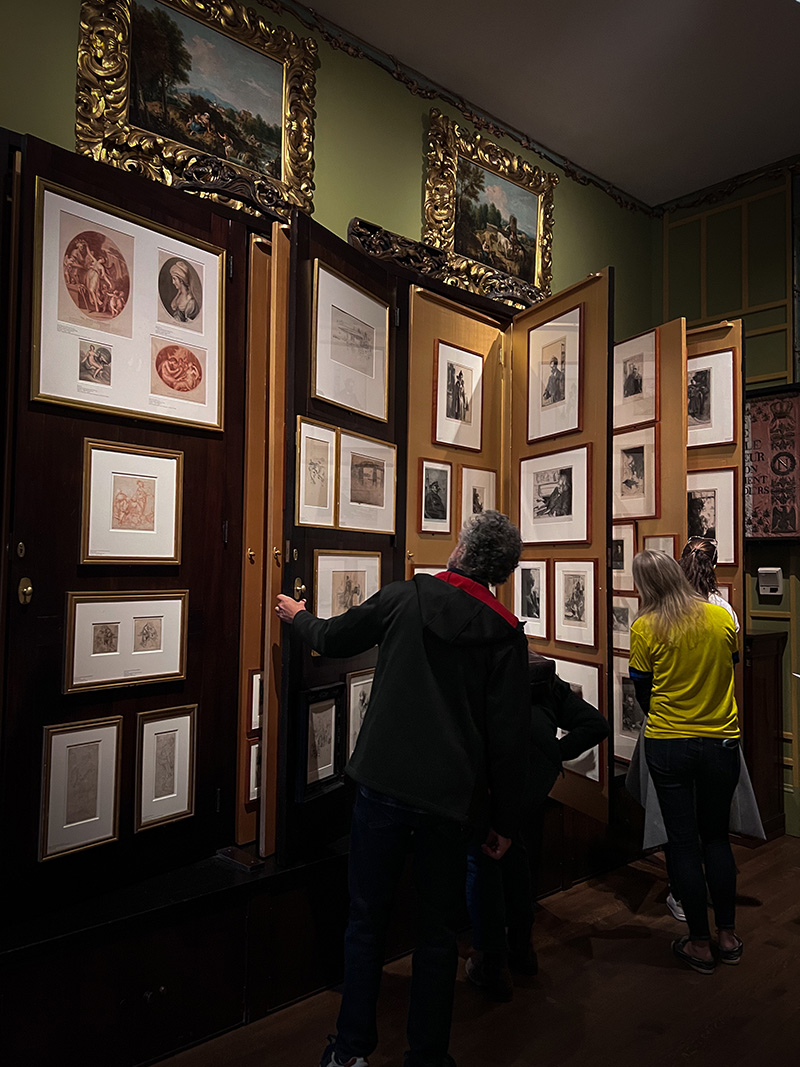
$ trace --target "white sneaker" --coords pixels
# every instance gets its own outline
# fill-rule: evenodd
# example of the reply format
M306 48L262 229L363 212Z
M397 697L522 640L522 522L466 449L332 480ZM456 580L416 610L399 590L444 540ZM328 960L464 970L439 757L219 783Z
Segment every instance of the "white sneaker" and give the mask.
M666 898L666 904L668 909L672 915L677 921L686 922L686 918L685 913L680 901L676 900L671 891Z

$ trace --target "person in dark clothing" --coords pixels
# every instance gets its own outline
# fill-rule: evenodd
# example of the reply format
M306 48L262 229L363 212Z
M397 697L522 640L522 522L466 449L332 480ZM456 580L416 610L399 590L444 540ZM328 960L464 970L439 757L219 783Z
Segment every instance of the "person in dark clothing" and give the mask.
M468 857L467 899L472 922L474 951L467 964L467 976L489 999L503 1001L512 999L513 987L508 967L531 976L538 972L538 960L531 943L537 878L540 859L546 799L562 770L562 763L576 758L603 741L609 734L609 726L605 718L556 675L554 662L529 650L530 761L524 819L526 835L519 834L498 864L488 862L480 849L470 847Z
M465 522L446 571L389 585L362 604L330 620L318 620L290 597L279 596L277 612L308 644L325 656L352 656L379 645L379 653L369 706L347 772L359 785L353 816L349 866L350 912L345 944L345 979L336 1037L323 1055L320 1067L364 1067L377 1044L376 1006L384 956L385 931L407 852L412 851L420 910L418 940L413 956L405 1067L447 1067L454 1063L448 1052L457 959L456 928L463 899L467 843L473 823L487 826L483 853L497 860L508 850L524 801L528 766L527 642L516 618L495 599L487 585L504 583L519 562L520 533L503 514L488 510Z

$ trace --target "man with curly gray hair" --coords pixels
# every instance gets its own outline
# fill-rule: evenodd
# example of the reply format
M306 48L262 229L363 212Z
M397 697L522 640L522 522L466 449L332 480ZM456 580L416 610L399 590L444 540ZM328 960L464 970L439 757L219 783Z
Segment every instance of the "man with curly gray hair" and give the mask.
M286 595L278 598L277 614L322 656L351 657L378 645L379 655L368 709L346 773L359 784L350 836L350 916L345 942L345 981L336 1037L322 1055L321 1067L368 1067L367 1057L377 1046L376 1008L391 907L407 853L413 853L420 917L418 943L414 952L404 1067L453 1067L448 1051L457 960L456 929L464 897L466 849L473 825L490 826L483 848L486 855L498 860L509 847L523 803L529 758L529 730L527 641L517 620L488 589L506 581L517 565L521 548L520 533L504 514L489 510L467 520L445 571L386 586L367 601L330 620L319 620Z

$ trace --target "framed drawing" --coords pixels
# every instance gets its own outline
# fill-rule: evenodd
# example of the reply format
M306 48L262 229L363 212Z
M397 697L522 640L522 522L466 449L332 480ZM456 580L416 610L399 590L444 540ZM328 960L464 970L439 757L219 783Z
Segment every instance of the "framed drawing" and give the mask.
M613 659L613 720L614 752L615 758L630 762L644 722L645 716L636 698L633 683L629 676L629 661L627 657L615 655Z
M314 422L298 416L297 420L296 455L296 493L295 524L309 526L334 527L336 522L335 509L337 482L337 428Z
M603 711L601 694L602 674L602 667L598 664L582 662L570 659L553 657L557 676L569 684L572 690L599 711ZM597 782L601 782L601 772L599 754L599 747L596 746L579 757L564 763L564 767L577 774ZM563 736L563 731L559 731L559 736Z
M188 590L129 593L67 593L64 693L143 684L147 682L185 679Z
M446 564L439 566L412 566L412 576L423 574L434 576L447 570Z
M687 477L687 529L689 537L697 536L716 538L719 564L737 564L737 474L736 467L691 471Z
M613 515L615 519L630 518L649 518L658 517L660 504L659 481L658 427L652 426L647 428L615 434L612 439L612 489Z
M458 448L480 451L482 446L483 355L439 340L436 343L436 356L434 365L433 443Z
M340 430L339 439L339 471L338 524L339 528L393 534L395 529L396 463L396 445Z
M497 472L492 469L469 467L462 465L460 469L461 473L460 490L461 496L461 526L473 515L496 509L496 486Z
M507 275L539 293L538 299L549 294L551 279L553 215L553 191L559 176L547 172L459 125L433 109L430 114L427 174L425 196L423 242L450 252L451 270L459 277L489 271ZM531 293L528 303L536 302L536 297Z
M299 722L299 738L297 792L297 801L302 802L340 783L339 776L342 768L344 684L337 684L300 693Z
M613 426L615 430L656 421L659 413L658 360L658 337L656 329L614 345L613 360Z
M194 809L195 756L197 705L186 706L139 713L137 717L137 765L138 769L135 826L136 831L192 816Z
M661 535L648 535L643 538L643 549L650 551L661 552L676 560L679 558L679 539L677 534L665 534Z
M634 596L624 596L614 595L612 599L611 627L612 633L612 646L615 650L630 651L630 627L639 609L639 599Z
M452 525L451 512L452 486L452 464L442 461L420 458L419 463L419 515L418 532L450 534Z
M520 561L514 575L514 611L519 620L523 622L525 633L529 636L547 640L548 636L548 560L529 561Z
M355 748L357 739L367 711L371 694L375 672L374 668L347 674L345 681L347 692L347 738L346 759L349 760Z
M44 727L43 784L39 859L43 860L118 839L118 804L122 717L116 716L98 720L64 724Z
M726 602L730 604L732 595L733 587L731 583L717 583L717 590L719 594Z
M800 537L798 508L800 463L800 392L796 386L775 389L748 397L745 401L744 523L745 537L769 540L791 540Z
M81 535L81 563L152 563L179 564L181 556L183 473L183 452L158 449L89 439L84 439Z
M582 339L582 304L561 315L528 331L528 422L527 439L529 443L581 429L582 409L581 373Z
M237 202L250 212L271 211L288 217L293 206L312 211L316 42L275 27L237 1L212 6L199 0L107 0L102 4L83 4L78 53L76 148L81 154L226 203Z
M319 261L314 261L314 286L311 395L336 405L386 423L388 415L388 368L389 306Z
M362 603L380 589L381 557L379 552L336 551L314 550L314 613L321 618L335 617Z
M687 358L687 390L688 436L687 448L716 444L734 443L736 439L736 392L734 378L734 354L733 349Z
M591 444L570 450L549 453L520 461L520 529L524 543L587 543L591 540L590 495Z
M554 565L554 601L555 641L596 647L596 596L595 592L596 568L594 560L577 560L561 561L555 560Z
M610 546L611 554L612 587L614 591L625 592L633 592L635 588L632 573L632 562L637 550L636 528L635 523L615 523L612 527L612 537Z
M257 801L260 797L261 758L262 750L261 743L257 740L252 739L248 741L248 775L246 803L252 803Z
M34 265L34 309L31 398L69 406L210 429L222 429L224 366L223 347L224 250L186 237L37 178Z

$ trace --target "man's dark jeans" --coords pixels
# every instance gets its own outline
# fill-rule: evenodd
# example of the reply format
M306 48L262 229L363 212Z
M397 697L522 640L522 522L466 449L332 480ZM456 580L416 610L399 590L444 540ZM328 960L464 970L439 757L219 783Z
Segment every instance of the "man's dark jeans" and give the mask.
M645 737L645 754L658 797L669 841L671 877L675 882L671 892L680 898L685 912L691 939L710 940L707 906L707 886L713 903L717 928L732 931L735 926L736 869L729 840L729 827L731 804L740 774L739 739L699 738L656 739Z
M345 976L342 1003L337 1025L336 1049L340 1058L369 1055L378 1046L376 1008L384 958L385 934L407 854L412 852L419 913L418 941L412 957L412 974L407 1029L409 1048L404 1060L405 1067L444 1067L453 1063L448 1054L457 960L456 930L463 906L468 828L454 821L410 808L361 786L356 799L351 830L349 868L350 912L345 941Z

